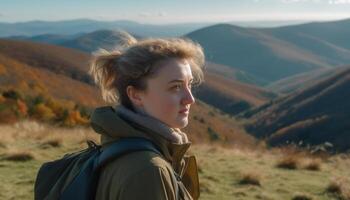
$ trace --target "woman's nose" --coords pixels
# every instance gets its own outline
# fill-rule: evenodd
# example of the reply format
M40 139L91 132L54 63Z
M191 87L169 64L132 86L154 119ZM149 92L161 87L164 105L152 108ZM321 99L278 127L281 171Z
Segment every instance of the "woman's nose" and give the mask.
M195 103L195 100L193 96L190 88L187 88L185 91L184 98L183 96L182 103L184 105L186 105Z

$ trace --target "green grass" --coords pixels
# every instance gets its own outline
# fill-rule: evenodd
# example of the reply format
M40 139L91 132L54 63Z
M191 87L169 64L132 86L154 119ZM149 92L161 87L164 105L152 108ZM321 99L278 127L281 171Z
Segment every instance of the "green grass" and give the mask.
M335 156L321 163L321 167L319 171L308 170L302 167L295 169L285 169L276 167L276 165L283 155L277 151L268 151L261 153L256 150L254 151L242 150L234 148L230 149L209 145L193 145L190 152L197 156L197 160L200 170L199 174L202 200L211 200L242 199L246 200L255 199L267 199L285 200L306 196L316 200L337 199L324 192L333 177L350 177L350 170L347 169L350 164L349 155L345 156ZM42 142L51 138L30 139L27 134L19 135L14 130L11 134L11 129L0 129L0 135L4 136L1 141L5 146L0 147L0 179L2 184L0 184L0 200L33 199L33 195L34 183L37 171L42 163L51 160L59 158L66 153L80 149L84 147L76 132L65 130L62 135L62 141L61 145L41 148ZM9 161L4 159L12 150L18 150L24 152L29 152L34 156L34 160L24 161ZM250 174L258 177L260 185L246 184L241 184L242 174ZM62 132L60 129L53 133L57 137L57 132ZM10 130L5 133L2 130ZM85 130L90 134L91 130Z

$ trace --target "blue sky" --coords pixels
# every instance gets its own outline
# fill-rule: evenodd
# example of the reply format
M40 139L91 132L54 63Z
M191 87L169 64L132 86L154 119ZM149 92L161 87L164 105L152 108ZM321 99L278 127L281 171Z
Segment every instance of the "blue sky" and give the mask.
M213 22L246 21L269 20L275 21L288 20L329 20L346 18L350 18L350 0L127 0L123 1L117 0L61 0L57 1L49 0L0 0L0 22L20 22L34 20L42 20L53 21L82 18L86 18L100 20L119 20L123 19L146 23L160 24L192 22Z

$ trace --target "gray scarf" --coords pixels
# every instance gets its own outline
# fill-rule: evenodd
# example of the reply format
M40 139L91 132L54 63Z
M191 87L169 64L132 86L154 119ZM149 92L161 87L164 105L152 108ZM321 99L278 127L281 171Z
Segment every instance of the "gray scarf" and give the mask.
M122 105L117 105L115 108L116 112L120 115L128 120L132 121L136 123L141 126L145 127L149 129L170 141L170 142L180 144L189 143L186 133L182 132L180 129L176 128L171 128L167 125L159 120L151 116L141 113L136 113Z

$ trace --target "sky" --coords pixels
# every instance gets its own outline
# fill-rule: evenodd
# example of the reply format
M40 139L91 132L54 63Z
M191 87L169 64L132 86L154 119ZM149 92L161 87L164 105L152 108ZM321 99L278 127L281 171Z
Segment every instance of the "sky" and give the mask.
M140 23L155 24L169 24L180 23L203 22L221 22L244 21L279 21L290 20L317 21L332 20L350 18L350 0L123 0L54 0L0 0L0 22L22 22L35 20L54 21L86 18L104 21L123 20L132 20Z

